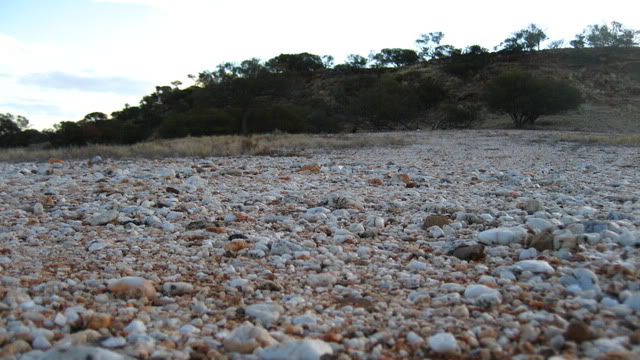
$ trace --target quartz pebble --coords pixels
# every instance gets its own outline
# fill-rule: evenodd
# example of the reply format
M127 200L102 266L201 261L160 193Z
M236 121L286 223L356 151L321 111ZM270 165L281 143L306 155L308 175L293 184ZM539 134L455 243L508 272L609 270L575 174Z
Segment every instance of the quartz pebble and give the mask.
M325 355L329 355L333 354L333 350L331 346L322 340L312 339L304 339L302 340L295 340L289 341L279 344L272 345L259 350L256 353L259 359L270 360L290 359L309 360L319 360Z
M428 338L428 344L432 351L442 354L454 354L459 352L460 350L459 346L454 336L450 333L439 333Z

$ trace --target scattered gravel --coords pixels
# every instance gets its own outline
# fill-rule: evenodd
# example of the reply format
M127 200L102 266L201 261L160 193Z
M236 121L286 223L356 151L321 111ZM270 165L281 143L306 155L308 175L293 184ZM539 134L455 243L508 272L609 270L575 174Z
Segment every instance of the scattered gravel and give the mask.
M542 132L460 132L406 134L418 141L414 146L303 152L296 156L116 161L91 155L92 161L0 164L0 359L187 359L191 358L246 359L518 358L640 358L640 184L639 157L636 149L546 142Z

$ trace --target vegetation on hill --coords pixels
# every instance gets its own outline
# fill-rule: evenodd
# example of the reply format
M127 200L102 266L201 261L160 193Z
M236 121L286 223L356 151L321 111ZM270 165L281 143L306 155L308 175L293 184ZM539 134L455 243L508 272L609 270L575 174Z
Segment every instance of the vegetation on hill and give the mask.
M565 44L563 40L550 41L548 51L539 51L547 36L535 23L513 33L491 52L477 44L461 49L442 43L445 35L440 32L422 34L416 41L418 51L389 47L365 56L351 54L343 64L334 65L333 57L304 53L279 55L265 62L254 58L237 63L222 63L214 70L188 76L195 83L187 87L177 80L169 86L157 86L154 92L143 97L138 106L128 106L109 115L94 111L78 121L63 121L42 132L30 129L27 118L0 113L0 147L17 147L46 141L54 147L93 144L131 144L150 139L192 136L269 133L277 130L292 133L319 133L348 132L361 130L414 129L425 126L433 128L464 128L472 126L481 119L484 109L509 114L516 127L531 126L539 117L577 108L583 98L600 95L580 94L589 88L584 83L595 81L593 76L581 75L577 70L560 79L552 79L556 74L546 74L540 68L540 54L546 54L544 61L561 61L574 70L589 66L608 65L625 48L637 47L639 32L614 21L609 25L590 25L569 44L575 49L559 49ZM636 63L625 64L628 71L640 73ZM605 54L598 48L607 48Z

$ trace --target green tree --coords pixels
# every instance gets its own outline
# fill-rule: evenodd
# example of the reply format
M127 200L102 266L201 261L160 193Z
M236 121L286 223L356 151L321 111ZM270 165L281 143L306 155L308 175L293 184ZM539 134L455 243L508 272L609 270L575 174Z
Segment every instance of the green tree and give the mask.
M391 64L397 67L402 66L407 66L412 65L418 62L419 58L418 54L413 50L408 49L392 48L385 48L380 51L380 53L375 54L375 53L371 55L371 60L375 62L378 67L385 67Z
M93 112L86 115L85 116L82 120L84 121L91 122L103 121L108 119L107 115L101 112Z
M368 63L368 59L365 57L360 55L354 54L349 54L345 63L348 66L352 68L364 68L366 67Z
M427 34L421 34L419 38L416 40L416 44L419 50L419 56L424 59L435 58L435 48L437 48L444 37L444 32L432 32Z
M560 80L538 78L529 73L523 72L510 72L497 76L484 87L484 99L490 110L499 113L505 113L509 115L518 129L532 124L541 116L556 114L577 108L582 102L581 92L567 82Z
M606 24L598 25L590 25L580 34L576 35L576 39L570 43L571 45L577 48L587 46L597 48L608 47L633 47L638 45L638 36L640 35L640 31L624 27L620 22L613 21L610 26Z
M10 113L0 114L0 147L8 147L27 146L29 143L29 137L24 132L29 126L29 122L27 118L20 115L16 116Z
M409 86L398 81L390 79L381 79L375 83L375 85L358 94L352 101L350 110L352 116L359 117L377 130L386 129L391 129L398 126L408 129L414 128L412 123L420 109L420 99L414 90Z
M531 51L540 50L540 43L547 39L547 36L544 31L534 24L530 24L527 28L517 31L510 37L504 40L498 47L502 47L502 50L509 52Z
M304 73L316 71L326 68L321 57L317 55L306 53L292 54L281 54L271 59L266 62L266 67L270 70L277 73L292 72Z

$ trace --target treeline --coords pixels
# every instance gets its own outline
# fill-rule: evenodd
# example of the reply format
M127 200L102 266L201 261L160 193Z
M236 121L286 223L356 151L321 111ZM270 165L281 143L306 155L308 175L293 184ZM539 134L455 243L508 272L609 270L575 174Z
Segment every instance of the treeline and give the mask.
M42 131L28 129L28 119L0 113L0 147L12 147L47 142L53 146L85 145L89 143L130 144L156 137L168 138L226 134L251 134L278 130L291 133L397 129L412 129L426 125L435 128L469 127L478 119L478 104L459 105L444 84L415 69L398 69L434 59L447 59L443 70L466 81L489 64L494 54L477 44L461 49L443 43L444 35L441 31L420 35L416 42L418 50L389 48L363 56L352 53L343 64L335 65L333 57L306 53L282 54L264 62L254 58L238 63L222 63L214 70L188 76L195 84L184 89L178 80L167 86L157 86L153 93L143 97L138 106L128 106L109 115L98 112L90 113L79 121L64 121L54 125L54 129ZM484 102L490 110L509 113L517 126L530 125L539 116L566 109L544 103L551 93L540 89L566 89L570 94L551 94L559 98L570 95L572 104L579 104L579 93L566 84L544 83L543 79L532 79L526 74L504 74L503 79L494 81L485 89ZM638 31L625 28L621 23L613 22L609 25L590 25L568 44L575 48L633 47L638 45ZM543 42L549 40L543 30L533 24L512 34L493 50L498 53L520 53L540 50ZM523 78L530 88L523 89L525 97L530 91L540 98L527 104L546 108L535 111L527 110L526 120L522 120L519 111L502 107L499 102L509 102L514 90L498 92L508 86L522 86ZM548 48L563 48L564 41L549 41Z

